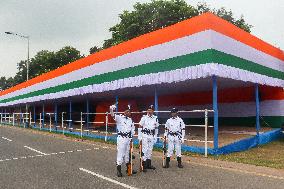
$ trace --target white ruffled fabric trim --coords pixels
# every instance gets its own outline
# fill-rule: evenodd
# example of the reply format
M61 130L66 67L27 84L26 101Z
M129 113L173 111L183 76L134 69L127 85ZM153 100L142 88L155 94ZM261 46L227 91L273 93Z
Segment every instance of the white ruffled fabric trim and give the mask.
M38 101L52 99L57 99L65 97L69 97L79 95L83 95L89 93L97 93L115 90L131 87L140 87L145 85L149 85L165 83L171 83L197 79L202 78L210 77L216 75L217 77L228 78L241 81L256 83L264 85L273 86L280 86L284 87L284 80L277 79L232 67L214 63L210 63L197 66L174 70L144 75L128 78L118 80L104 83L100 84L96 84L78 88L68 90L55 93L42 95L14 101L6 103L0 103L0 106L5 106Z

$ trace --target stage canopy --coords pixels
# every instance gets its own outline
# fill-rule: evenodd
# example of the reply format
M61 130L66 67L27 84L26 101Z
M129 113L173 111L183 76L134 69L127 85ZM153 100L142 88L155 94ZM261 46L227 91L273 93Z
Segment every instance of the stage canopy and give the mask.
M205 14L186 20L176 24L141 36L91 55L76 61L11 88L0 93L0 107L10 106L22 103L39 102L37 101L57 99L88 94L100 94L129 88L165 85L173 85L176 83L187 83L191 81L202 81L202 79L210 78L215 75L216 77L228 82L224 85L228 86L235 81L239 85L243 85L256 83L262 85L277 87L284 87L284 53L279 49L238 28L225 20L221 19L210 13ZM203 86L191 84L193 91L199 90Z

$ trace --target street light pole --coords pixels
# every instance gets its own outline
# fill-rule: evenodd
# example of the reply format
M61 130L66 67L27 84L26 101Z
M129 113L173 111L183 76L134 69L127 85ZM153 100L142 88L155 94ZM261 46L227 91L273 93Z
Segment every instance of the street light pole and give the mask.
M25 35L18 34L13 32L5 32L5 34L11 35L15 35L20 37L23 38L27 39L28 44L27 48L28 47L27 61L26 66L27 72L26 77L26 81L30 80L29 79L29 54L30 48L29 50L30 46L30 37ZM26 120L25 120L27 124L28 116L27 117L28 113L27 115L28 109L28 105L26 102Z
M30 42L30 37L25 35L17 34L19 33L9 32L5 32L5 34L11 35L15 35L20 37L23 38L27 39L28 44L28 48L27 61L26 65L27 71L26 79L28 82L29 78L29 54L30 48L29 50Z

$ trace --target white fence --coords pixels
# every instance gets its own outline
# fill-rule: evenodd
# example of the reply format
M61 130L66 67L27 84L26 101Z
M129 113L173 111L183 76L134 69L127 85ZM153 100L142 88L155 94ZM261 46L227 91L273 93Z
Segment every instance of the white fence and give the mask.
M98 133L103 135L106 142L108 139L108 135L116 135L116 132L109 132L109 125L115 125L115 123L109 121L109 117L110 113L109 112L101 113L90 113L80 112L80 120L65 119L66 112L61 112L61 126L59 125L52 124L52 120L53 118L55 123L55 115L57 118L57 114L52 112L47 112L43 114L49 118L48 121L49 131L52 132L53 128L58 129L62 129L62 133L65 134L67 129L70 131L79 131L82 138L84 132L91 133ZM204 128L204 140L197 140L185 139L185 141L191 142L195 142L204 143L205 152L204 153L206 158L208 154L208 143L214 143L208 140L208 128L212 128L213 126L208 125L208 112L215 112L212 110L208 110L206 109L204 110L179 111L179 114L181 114L204 113L204 124L195 125L191 124L186 125L186 127L200 127ZM12 124L14 127L16 121L20 120L19 123L24 125L27 123L36 125L36 120L32 121L32 113L0 113L1 119L1 124L6 123ZM89 119L84 119L83 120L84 116L88 116L91 115L105 115L105 121L101 122L87 121L83 121ZM105 128L104 131L93 130L89 129L84 129L84 125L88 124L104 124ZM40 112L38 122L39 120L39 128L40 130L45 127L45 120L42 113ZM73 128L64 126L72 123L78 123L79 127L75 127ZM141 112L130 112L133 114L146 114L146 110ZM156 113L170 113L170 111L153 111ZM117 114L122 112L114 112ZM134 123L135 125L139 125L138 123ZM165 125L164 123L159 125ZM162 136L158 138L163 138ZM17 117L20 116L20 118Z

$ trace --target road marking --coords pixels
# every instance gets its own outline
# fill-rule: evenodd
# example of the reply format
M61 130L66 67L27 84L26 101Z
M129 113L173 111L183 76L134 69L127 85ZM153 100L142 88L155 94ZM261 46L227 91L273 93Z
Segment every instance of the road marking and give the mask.
M118 185L122 186L126 188L133 189L138 189L135 187L131 187L133 186L127 185L125 184L112 179L99 174L93 172L85 169L83 168L79 168L79 170L83 171L92 175L96 176L100 178L108 181Z
M92 149L86 149L86 151L90 151Z
M23 146L26 148L36 152L43 155L46 155L46 153L41 152L37 150L27 146Z
M32 155L26 156L16 157L9 159L0 159L0 162L3 162L13 160L24 159L38 157L48 156L60 154L66 154L67 152L71 153L76 152L82 152L85 150L81 150L80 149L76 150L70 151L72 150L70 150L66 152L57 152L46 154L37 150L36 151L37 152L42 154L34 155L33 157ZM25 146L25 148L32 149L34 150L31 151L34 151L36 150L34 149L27 146ZM93 150L91 149L85 149L88 150ZM93 148L96 149L100 149L98 148Z
M10 142L13 140L3 137L1 138Z

